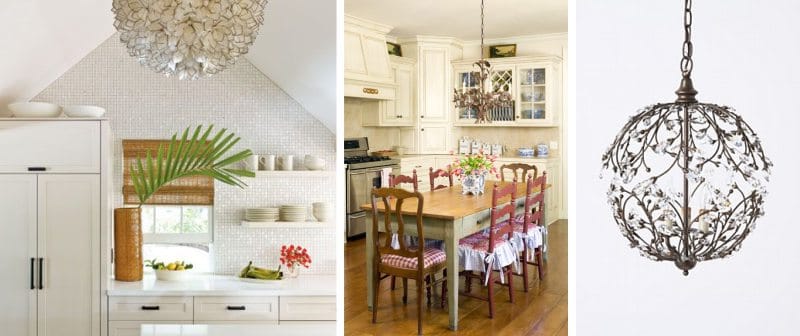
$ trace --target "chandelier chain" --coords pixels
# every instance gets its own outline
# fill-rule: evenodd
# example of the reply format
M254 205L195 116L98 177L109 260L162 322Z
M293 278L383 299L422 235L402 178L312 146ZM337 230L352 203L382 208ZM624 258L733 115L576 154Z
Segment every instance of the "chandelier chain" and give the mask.
M481 58L483 58L484 42L484 0L481 0Z
M685 0L684 15L684 39L682 51L683 55L681 62L681 70L684 78L690 77L693 69L693 62L692 58L693 52L693 45L691 40L693 16L692 15L692 0Z

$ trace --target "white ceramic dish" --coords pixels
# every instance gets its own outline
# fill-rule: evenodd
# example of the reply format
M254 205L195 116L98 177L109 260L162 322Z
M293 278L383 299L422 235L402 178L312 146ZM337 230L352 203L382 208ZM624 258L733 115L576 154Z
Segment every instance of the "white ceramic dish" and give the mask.
M188 270L177 271L165 270L155 270L157 280L166 281L184 281L187 277Z
M249 283L262 284L271 284L276 285L280 284L280 280L265 280L259 279L245 278L241 278L237 277L240 281Z
M304 158L304 164L307 170L320 170L324 169L326 161L320 158L315 157L310 155L306 155Z
M70 105L68 106L64 106L63 109L64 114L71 118L99 118L103 116L106 112L104 108L96 106L86 105Z
M10 104L6 107L12 112L14 117L21 118L53 118L61 116L61 107L55 104L40 102L19 102Z

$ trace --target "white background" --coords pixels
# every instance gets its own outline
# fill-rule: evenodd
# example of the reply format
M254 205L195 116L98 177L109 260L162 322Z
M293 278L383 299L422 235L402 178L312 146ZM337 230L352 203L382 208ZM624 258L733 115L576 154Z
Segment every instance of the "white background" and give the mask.
M766 216L759 221L757 229L745 240L741 251L726 259L701 263L686 277L671 263L649 261L630 248L616 227L606 202L607 183L599 180L601 155L628 118L640 108L653 103L673 101L680 77L679 66L681 49L683 0L577 0L576 29L576 120L577 192L575 212L577 243L577 272L571 274L577 281L577 321L577 333L582 335L796 335L800 316L800 226L798 219L800 183L800 41L800 0L761 1L701 0L694 3L695 70L693 77L700 101L733 106L761 137L765 150L775 165L766 202Z

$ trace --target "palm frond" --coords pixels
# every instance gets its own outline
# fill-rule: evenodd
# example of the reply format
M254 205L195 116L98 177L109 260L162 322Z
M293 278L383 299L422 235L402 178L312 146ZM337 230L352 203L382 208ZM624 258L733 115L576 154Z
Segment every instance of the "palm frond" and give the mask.
M228 168L252 155L252 151L247 149L228 156L228 152L241 140L226 129L219 130L216 135L209 139L213 128L211 124L204 132L202 124L191 132L191 128L186 128L179 138L177 133L173 135L168 146L160 146L154 156L147 150L145 158L138 157L135 164L131 164L131 176L134 188L141 204L145 204L160 188L180 178L192 176L208 176L223 183L241 188L248 186L240 177L255 177L254 172L238 169Z

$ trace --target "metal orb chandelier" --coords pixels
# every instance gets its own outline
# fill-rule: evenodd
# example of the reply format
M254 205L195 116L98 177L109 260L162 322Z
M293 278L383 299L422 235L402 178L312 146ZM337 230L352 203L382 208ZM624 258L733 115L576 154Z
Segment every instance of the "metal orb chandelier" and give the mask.
M509 107L513 106L513 99L510 93L505 91L494 92L489 86L488 80L492 71L491 64L483 58L484 42L484 0L481 0L481 59L473 64L478 70L470 73L471 77L477 79L477 86L472 88L462 90L454 89L454 102L456 108L468 108L476 111L476 123L491 123L490 111L495 108L502 107Z
M602 158L603 177L611 180L607 195L617 226L633 248L637 248L641 255L655 261L672 261L686 275L699 262L724 258L739 250L743 241L755 227L756 220L764 214L763 206L772 163L765 155L761 143L752 128L730 107L698 102L691 78L693 45L691 41L692 23L691 0L685 0L683 57L681 62L682 78L675 103L663 103L645 107L627 122Z
M235 63L238 57L247 53L250 45L254 42L263 20L263 11L267 1L263 0L113 0L112 10L115 15L114 27L120 32L120 39L126 46L130 55L136 58L140 64L167 76L177 75L180 80L188 79L192 80L213 75L222 71Z

